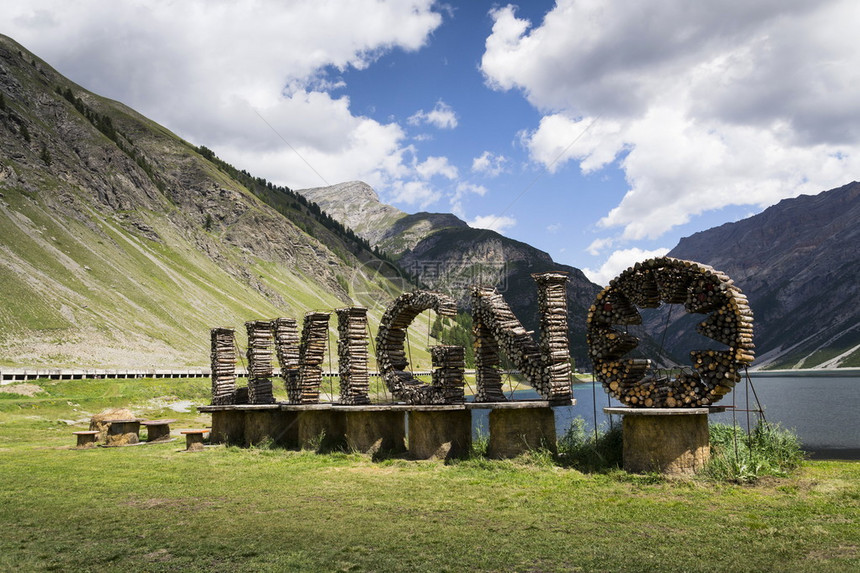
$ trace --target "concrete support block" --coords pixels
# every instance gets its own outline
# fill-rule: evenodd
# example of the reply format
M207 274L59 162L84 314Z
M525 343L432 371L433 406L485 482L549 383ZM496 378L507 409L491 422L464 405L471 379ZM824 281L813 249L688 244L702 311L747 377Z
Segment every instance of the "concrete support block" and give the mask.
M498 459L515 457L528 451L543 448L557 454L555 419L553 410L548 407L535 407L533 408L493 409L489 415L489 441L487 453L488 457Z
M447 410L425 411L415 410L408 413L408 448L411 455L418 459L449 459L467 456L471 447L471 412L467 410Z
M625 471L637 473L659 472L669 476L678 476L691 475L704 467L710 457L710 451L707 413L693 413L677 415L625 415L623 419L623 462Z
M346 447L346 419L345 412L328 410L303 410L297 412L298 440L299 447L305 449L313 449L319 451L326 451L339 448Z
M348 448L364 453L374 454L384 452L396 453L405 451L405 413L401 411L345 411L345 437Z
M246 412L242 410L217 410L211 412L212 418L212 425L210 435L210 443L223 443L228 445L245 446L245 420Z
M274 410L253 410L245 412L243 436L243 443L247 446L255 445L270 441L274 446L288 448L295 448L299 447L297 412Z

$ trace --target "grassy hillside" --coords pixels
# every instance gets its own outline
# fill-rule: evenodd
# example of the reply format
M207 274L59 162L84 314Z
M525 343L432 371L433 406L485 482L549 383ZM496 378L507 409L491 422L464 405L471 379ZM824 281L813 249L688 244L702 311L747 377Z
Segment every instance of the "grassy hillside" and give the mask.
M0 365L127 367L202 365L208 363L208 330L214 326L241 327L246 320L284 316L300 317L308 310L330 309L355 304L371 307L370 323L377 323L385 305L404 289L414 288L391 263L376 258L366 242L302 198L222 162L203 146L197 148L118 102L101 98L72 83L10 39L0 35L0 226ZM427 354L416 346L413 353L427 365Z

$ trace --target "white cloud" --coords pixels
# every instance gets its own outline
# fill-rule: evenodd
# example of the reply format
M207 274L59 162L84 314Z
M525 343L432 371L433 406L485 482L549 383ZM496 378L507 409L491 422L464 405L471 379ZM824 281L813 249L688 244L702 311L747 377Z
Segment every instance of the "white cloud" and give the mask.
M431 111L426 112L422 109L411 116L407 120L410 125L416 125L428 124L440 129L454 129L458 124L458 120L456 115L452 108L441 100L438 100Z
M582 173L588 173L600 169L615 160L616 156L624 149L625 143L621 136L621 125L617 122L602 120L598 118L587 118L572 120L562 114L554 114L543 117L537 130L522 134L522 140L529 151L532 159L544 165L550 172L554 172L570 159L577 159Z
M395 181L389 187L389 191L387 195L388 200L392 202L401 203L418 208L422 210L434 203L441 198L441 193L436 189L425 182L419 181Z
M0 28L76 82L97 93L123 102L195 143L205 145L230 162L273 181L295 187L321 185L320 176L329 183L359 178L401 194L407 181L417 175L408 163L414 151L404 145L405 133L393 120L386 124L351 113L348 99L330 94L344 85L336 71L365 68L385 51L398 48L412 52L423 47L442 20L432 0L391 1L359 0L337 5L313 0L297 0L286 4L270 0L245 0L215 3L202 0L131 2L91 0L83 10L80 5L59 0L33 0L4 6L0 14Z
M512 5L493 10L494 25L480 65L489 86L499 90L518 89L544 116L536 129L526 132L523 139L532 159L552 172L572 160L587 174L616 163L623 170L630 188L621 202L601 219L599 227L621 230L617 240L653 238L703 212L729 205L765 206L800 193L814 193L855 180L860 169L860 105L855 86L860 84L860 51L856 50L853 31L860 22L860 5L851 0L771 0L723 3L666 0L644 3L633 0L594 1L559 0L537 27L518 17Z
M449 199L451 212L461 218L466 218L465 211L462 203L463 197L469 194L477 195L483 197L489 192L484 186L461 181L457 185L453 193L449 195Z
M616 241L612 238L600 238L594 240L585 250L590 254L596 256L600 255L603 250L612 246Z
M474 172L480 173L489 177L495 177L504 172L508 159L504 156L499 154L495 154L489 151L484 151L480 156L473 159L471 170Z
M450 180L458 178L458 171L456 166L451 165L446 157L435 156L431 156L422 162L416 162L415 169L419 176L424 179L429 179L435 176L442 176Z
M467 193L471 193L480 196L485 196L488 192L487 188L482 185L474 184L466 182L460 182L457 186L457 194L460 195Z
M564 227L561 223L554 223L547 226L546 229L550 234L555 234Z
M605 286L613 279L626 269L641 261L651 258L664 256L670 250L664 248L653 250L645 250L637 248L631 248L616 251L612 253L599 269L595 270L587 268L582 269L587 278L598 285Z
M484 216L478 216L468 222L468 225L473 228L479 228L492 230L501 233L506 229L515 225L516 223L516 219L512 217L503 215L488 215Z

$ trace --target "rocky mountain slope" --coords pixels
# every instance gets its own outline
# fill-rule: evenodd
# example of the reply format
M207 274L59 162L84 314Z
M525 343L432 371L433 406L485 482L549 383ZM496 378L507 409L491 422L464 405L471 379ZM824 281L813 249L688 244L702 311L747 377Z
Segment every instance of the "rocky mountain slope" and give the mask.
M300 316L308 309L330 309L355 302L371 307L371 320L378 320L383 305L401 291L396 268L374 256L366 242L298 195L231 167L204 147L195 147L120 103L96 96L65 78L13 40L0 35L0 309L0 364L16 365L153 367L208 364L208 329L219 324L240 328L246 320L279 316Z
M369 241L372 245L376 245L381 241L386 230L398 220L407 215L393 206L381 203L377 194L370 186L362 182L353 181L320 188L302 190L300 194L323 207L328 214Z
M569 272L568 296L571 353L578 366L588 366L585 327L587 311L601 287L589 281L579 269L555 263L548 254L524 243L507 238L493 231L472 228L452 214L420 213L409 215L379 201L378 196L365 183L353 182L335 186L297 191L352 228L375 247L395 258L403 269L431 288L447 292L456 298L464 309L469 307L469 287L474 284L491 284L501 292L526 328L537 330L537 292L530 274L554 270Z
M710 229L683 239L668 255L702 262L728 273L748 297L755 316L756 368L824 368L860 366L860 224L860 183L853 183L813 196L805 195L783 201L750 218ZM666 347L680 355L686 339L688 345L696 324L686 317L670 330Z

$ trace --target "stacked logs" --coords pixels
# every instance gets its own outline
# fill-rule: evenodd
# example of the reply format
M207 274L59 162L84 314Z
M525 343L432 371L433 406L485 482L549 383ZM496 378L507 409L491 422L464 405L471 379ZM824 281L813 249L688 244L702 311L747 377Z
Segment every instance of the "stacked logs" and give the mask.
M498 372L499 350L503 351L532 387L545 399L556 402L571 400L569 352L567 345L567 309L565 284L567 280L566 275L559 273L546 273L541 275L533 275L539 286L538 298L542 329L540 346L536 343L529 332L525 330L504 299L494 288L486 286L475 286L472 290L473 329L476 361L476 380L478 387L476 401L504 401Z
M538 285L538 306L540 318L540 346L543 371L542 378L547 380L547 391L541 393L550 399L559 400L570 399L571 369L568 337L569 333L568 322L567 293L568 274L563 272L548 272L531 275Z
M700 376L703 384L708 390L708 394L716 397L715 401L730 391L740 381L741 377L732 351L720 351L710 350L708 351L692 351L690 355L694 367Z
M293 393L288 395L289 402L296 404L313 404L319 402L319 394L322 381L322 370L328 338L328 328L330 313L318 312L305 313L301 338L299 378Z
M211 355L212 405L222 405L234 403L235 383L235 333L233 329L227 328L212 328L210 332L211 342Z
M288 397L298 393L299 371L299 362L300 354L297 321L291 318L277 318L272 321L272 325L277 359L281 369L280 374L284 382Z
M388 307L382 317L376 339L377 362L381 374L388 388L396 398L410 404L435 404L444 403L444 398L438 387L427 384L417 379L405 369L409 366L405 345L408 327L417 315L426 310L432 309L441 316L456 316L456 303L452 297L441 293L421 290L402 294Z
M475 294L473 291L473 320L472 329L476 368L475 372L477 391L474 401L481 402L497 402L506 401L502 387L500 348L492 331L485 325L483 321L474 319L476 306Z
M596 324L607 325L615 324L622 325L636 325L641 324L642 320L641 316L631 301L623 292L619 292L614 290L604 289L597 296L589 311L587 320Z
M367 338L368 327L367 318L367 309L359 307L335 309L338 319L338 357L340 381L340 403L353 405L370 404L369 393Z
M272 363L272 345L273 341L272 326L270 321L249 321L245 323L248 339L247 357L248 361L248 399L251 404L269 404L275 402L272 392L272 386L271 377L273 372Z
M684 407L707 406L721 399L740 379L739 369L754 360L753 316L746 298L727 275L707 265L664 257L638 263L617 277L598 295L588 314L588 345L595 372L607 392L629 405L651 407ZM699 333L727 346L727 350L698 350L691 352L692 369L683 370L675 377L649 375L650 360L620 360L638 345L638 338L611 327L615 325L640 324L642 319L635 307L656 308L660 303L683 304L688 313L712 313L696 327Z
M604 363L618 359L637 347L639 342L638 338L634 336L607 326L597 325L587 331L587 341L591 358L596 362Z
M525 377L528 383L537 389L533 378L534 368L540 361L540 350L538 346L514 314L503 297L494 287L477 285L472 288L472 309L477 391L475 401L506 401L501 389L501 379L498 372L500 361L500 351L504 352ZM488 382L493 384L488 387L484 385Z
M604 385L614 392L626 395L635 395L641 387L642 392L651 392L642 382L643 377L651 365L651 361L647 359L628 359L600 363L595 372L599 379L604 380Z
M434 369L432 375L432 386L438 389L436 396L445 404L464 403L464 391L465 351L462 346L440 345L430 348L432 363Z

